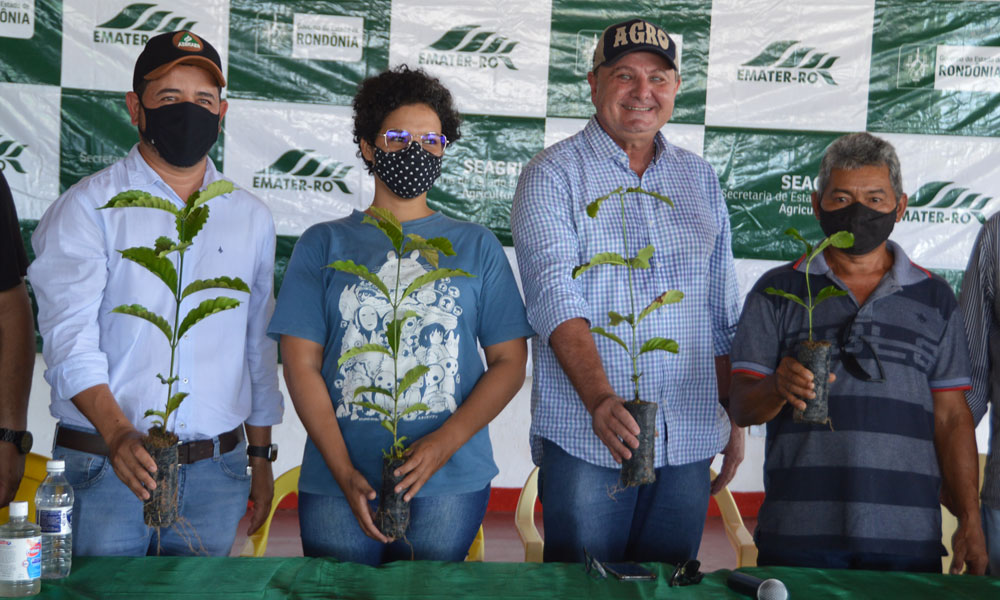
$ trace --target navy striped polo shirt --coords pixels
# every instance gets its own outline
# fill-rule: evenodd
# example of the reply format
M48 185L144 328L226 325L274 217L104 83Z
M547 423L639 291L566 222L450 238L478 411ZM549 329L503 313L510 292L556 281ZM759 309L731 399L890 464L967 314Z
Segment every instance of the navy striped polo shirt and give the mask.
M953 291L943 279L910 262L903 250L891 241L887 243L895 263L860 309L852 294L829 299L813 311L814 339L832 341L833 348L831 369L837 376L830 388L829 410L832 426L795 423L788 404L767 425L764 471L765 499L760 511L755 539L760 549L866 552L928 557L943 556L939 501L941 479L934 444L933 391L970 389L970 368L962 319ZM766 272L747 297L731 352L733 371L764 377L774 372L783 356L793 354L797 341L808 339L807 310L784 298L767 294L763 290L771 286L806 298L804 259ZM847 289L829 268L821 255L810 265L812 294L829 285ZM864 381L847 373L841 361L841 351L851 352L870 375L880 378L875 352L884 372L884 381Z

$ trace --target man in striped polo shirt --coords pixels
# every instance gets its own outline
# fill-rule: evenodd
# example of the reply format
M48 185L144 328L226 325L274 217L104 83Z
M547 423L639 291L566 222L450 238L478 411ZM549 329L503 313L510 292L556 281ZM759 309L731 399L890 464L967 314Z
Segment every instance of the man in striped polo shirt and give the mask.
M812 374L792 356L796 343L809 337L807 310L783 298L763 291L769 286L806 297L805 260L779 267L764 275L747 297L732 349L731 413L739 425L767 423L764 475L765 495L755 535L761 565L940 572L941 542L940 499L959 517L951 572L984 573L986 554L977 502L977 462L973 423L963 392L970 390L970 371L963 321L954 295L945 280L914 264L888 236L906 209L898 159L892 145L865 132L842 137L826 149L812 206L826 236L846 229L855 235L855 245L845 250L830 247L812 261L810 272L812 291L831 285L850 293L825 301L813 314L813 339L832 341L829 409L832 426L795 423L791 412L815 396Z

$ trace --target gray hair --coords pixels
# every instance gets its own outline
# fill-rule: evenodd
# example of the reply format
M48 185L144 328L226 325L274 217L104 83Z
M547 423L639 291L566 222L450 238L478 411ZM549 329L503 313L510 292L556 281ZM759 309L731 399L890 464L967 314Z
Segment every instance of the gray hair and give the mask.
M867 166L884 166L888 168L890 182L898 202L903 194L900 163L894 147L885 140L865 132L847 134L837 139L826 149L821 164L818 179L817 192L821 197L825 191L833 169L849 170Z

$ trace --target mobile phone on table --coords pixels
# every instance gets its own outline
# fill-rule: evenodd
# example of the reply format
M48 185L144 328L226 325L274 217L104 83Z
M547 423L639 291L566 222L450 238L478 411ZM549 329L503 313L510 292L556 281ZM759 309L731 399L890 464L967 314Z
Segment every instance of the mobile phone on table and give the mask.
M604 563L605 570L620 580L625 581L653 580L656 579L656 574L648 569L637 563L633 562L620 562L616 563Z

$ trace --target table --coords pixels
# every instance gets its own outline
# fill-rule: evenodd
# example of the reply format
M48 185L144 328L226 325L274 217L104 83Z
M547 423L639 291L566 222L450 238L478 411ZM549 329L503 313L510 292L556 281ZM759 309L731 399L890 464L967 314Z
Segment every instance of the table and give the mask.
M659 574L657 581L633 582L592 579L578 564L397 562L377 568L325 559L303 558L267 558L145 557L141 558L83 557L74 559L72 575L64 580L43 583L40 598L62 599L197 600L262 600L326 598L395 598L436 600L455 598L538 598L549 600L564 598L591 598L746 599L726 587L727 569L707 574L701 584L672 588L667 584L674 567L656 563L646 565ZM760 578L775 577L785 582L793 600L848 599L1000 599L1000 578L854 571L838 571L775 567L743 570Z

